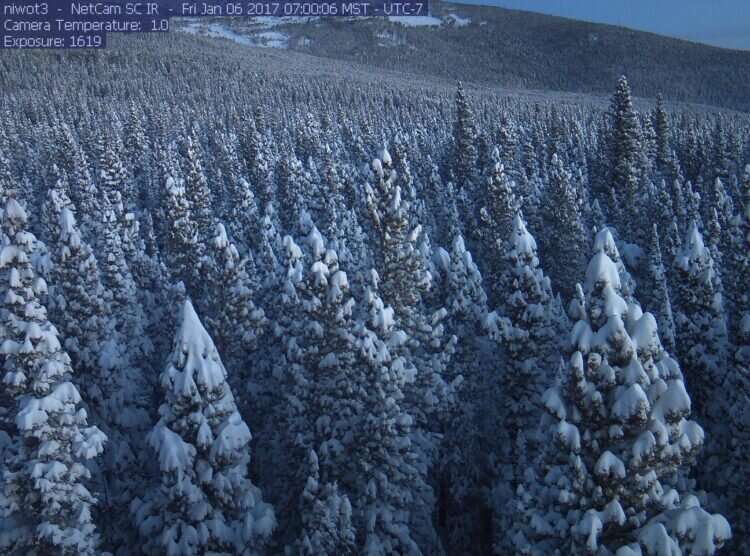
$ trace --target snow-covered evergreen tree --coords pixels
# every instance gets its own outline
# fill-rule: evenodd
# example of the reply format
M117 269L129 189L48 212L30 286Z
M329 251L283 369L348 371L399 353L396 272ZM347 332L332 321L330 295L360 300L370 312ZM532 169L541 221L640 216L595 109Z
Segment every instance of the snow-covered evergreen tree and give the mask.
M159 410L160 420L149 434L148 443L158 456L161 478L158 486L147 491L143 504L136 501L133 505L146 548L150 553L174 556L191 556L195 554L236 554L246 556L262 554L264 544L274 529L276 521L272 508L262 499L260 490L248 479L250 430L238 412L232 393L226 381L227 374L212 340L202 325L190 301L185 300L173 349L161 378L164 400Z
M503 247L503 265L507 270L501 278L501 290L507 292L499 311L492 312L486 320L490 336L500 344L506 355L503 365L494 378L486 381L491 389L496 432L488 447L497 483L494 487L492 498L499 537L499 545L507 544L510 540L506 535L513 513L511 505L513 494L538 448L537 428L541 407L541 395L552 379L551 371L555 368L560 347L559 337L563 331L564 317L552 291L550 281L540 268L534 238L527 230L521 213L514 218L512 232Z
M462 83L459 81L455 97L455 109L456 113L453 128L453 141L452 158L450 166L454 181L460 189L470 188L476 173L477 151L476 144L477 132L473 112L471 108Z
M662 257L658 228L655 223L652 229L651 240L649 248L648 268L651 288L650 295L652 302L652 312L656 317L659 327L661 343L669 353L675 353L675 324L665 268Z
M706 421L716 423L720 421L723 412L720 408L722 395L719 386L725 383L727 372L727 334L722 297L717 285L717 277L713 259L694 220L690 226L681 251L675 261L676 282L675 287L675 297L677 308L675 316L677 348L685 371L686 385L694 402L696 413L702 418L705 426Z
M292 310L285 332L286 368L283 375L288 406L284 419L288 422L290 449L307 453L313 449L320 458L320 483L335 483L351 497L359 549L357 553L378 555L419 554L435 547L420 547L416 542L436 535L420 529L425 523L415 521L417 509L429 521L431 507L419 506L431 493L425 482L426 465L411 443L412 418L402 409L405 360L391 352L385 341L395 335L393 309L384 307L375 290L367 291L373 323L358 322L352 313L355 305L346 273L340 269L337 254L327 247L319 231L313 225L304 243L305 251L288 236L283 240L289 255L284 297ZM305 516L300 516L303 529Z
M584 254L588 249L588 238L580 208L580 203L572 182L572 175L565 167L561 158L553 154L550 166L549 179L545 195L540 209L544 226L541 244L542 248L542 261L554 283L566 297L572 293L571 286L579 280L579 273L584 264Z
M257 342L268 322L262 309L255 305L253 298L259 286L253 282L247 268L254 276L256 272L252 258L241 259L238 251L234 244L230 242L223 224L217 224L216 233L209 248L212 260L205 265L209 269L208 282L208 309L206 323L216 341L218 347L232 362L238 362L243 354L247 354L255 349Z
M586 271L585 294L578 302L571 339L572 350L562 380L544 394L543 401L547 416L542 429L551 441L541 467L518 496L523 525L513 536L518 552L530 554L613 554L628 556L647 554L713 554L732 534L725 517L704 511L695 496L686 491L678 479L680 473L702 447L705 433L696 422L688 420L691 404L677 362L661 347L655 317L622 298L620 274L615 263L601 247L593 256Z
M93 375L97 373L99 353L108 325L105 301L107 295L101 282L99 268L90 246L82 239L73 213L70 208L63 208L58 214L58 228L52 254L54 265L52 271L53 282L50 293L51 315L64 333L65 341L64 345L71 357L74 366L85 378L79 385L87 393L86 400L93 404L102 403L103 393L99 390Z
M424 304L424 296L430 288L432 279L425 258L420 251L419 244L423 231L421 226L411 221L408 201L403 197L397 174L393 168L389 153L384 149L380 159L375 159L372 165L376 180L374 187L367 184L366 189L368 207L378 235L379 247L380 288L384 301L394 309L400 327L408 336L398 342L408 351L410 363L416 367L416 375L406 391L408 411L417 419L418 426L430 430L439 425L434 418L447 409L446 403L451 401L454 389L445 379L444 372L450 360L456 341L455 337L445 339L442 321L448 313L443 307L429 315Z
M308 458L309 475L300 502L300 512L303 524L303 530L298 549L301 556L354 556L356 552L355 534L352 523L352 508L347 496L340 493L336 483L320 484L320 473L317 455L314 450L310 450Z
M205 243L209 241L213 234L215 225L211 199L211 191L204 171L197 137L193 133L188 139L185 149L186 153L185 187L186 197L195 223L198 240Z
M96 555L99 538L91 516L97 499L85 486L91 474L84 463L102 453L106 437L96 426L89 426L80 394L72 382L73 371L69 357L62 347L57 330L47 318L47 312L38 297L47 286L30 265L35 238L27 229L27 213L14 198L10 197L5 204L1 225L3 238L0 250L0 269L7 289L0 308L0 330L4 371L3 384L13 405L9 412L14 416L15 428L10 434L10 444L4 451L0 497L0 547L3 553L20 555L65 554Z
M201 286L200 272L203 258L203 244L199 242L198 228L193 216L184 185L170 176L166 183L166 244L165 255L175 282L182 281L189 292L201 292Z
M637 117L633 108L630 88L626 76L621 76L618 81L617 87L611 101L609 114L612 120L612 127L609 148L611 175L610 187L619 202L631 207L639 206L640 200L640 175L639 164L641 159L640 128ZM620 206L610 206L610 214L617 214ZM618 224L630 224L630 220L626 222L618 222Z

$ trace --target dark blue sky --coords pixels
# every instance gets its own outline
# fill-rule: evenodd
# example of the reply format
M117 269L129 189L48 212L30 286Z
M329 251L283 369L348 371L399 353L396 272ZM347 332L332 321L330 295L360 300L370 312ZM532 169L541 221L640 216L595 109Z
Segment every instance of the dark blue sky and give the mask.
M487 4L516 9L539 12L586 20L613 24L706 43L724 47L750 49L750 0L455 0L473 4Z

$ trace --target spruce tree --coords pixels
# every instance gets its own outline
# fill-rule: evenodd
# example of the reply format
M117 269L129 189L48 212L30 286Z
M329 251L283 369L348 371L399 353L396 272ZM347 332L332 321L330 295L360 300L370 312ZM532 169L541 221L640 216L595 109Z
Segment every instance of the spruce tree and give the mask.
M321 485L318 458L314 450L310 450L308 458L309 475L301 498L299 511L303 522L303 529L298 549L300 556L354 556L356 552L355 534L352 523L352 508L347 496L340 493L336 483L326 483Z
M262 499L260 490L248 479L250 430L238 412L233 395L227 383L227 374L212 340L202 325L191 303L188 299L184 304L169 361L160 378L164 398L159 411L160 419L148 436L148 443L157 455L161 472L159 486L148 491L143 502L135 501L136 517L148 553L187 556L197 554L236 554L247 556L259 555L276 524L273 509Z
M169 268L172 273L174 281L182 281L189 292L197 292L201 291L200 271L203 258L203 245L198 241L199 232L186 193L184 185L170 176L166 183L166 246L165 253Z
M542 244L542 259L554 284L558 287L565 297L569 297L572 293L570 284L575 284L579 277L578 274L583 266L583 253L587 252L588 238L582 216L578 197L571 180L571 174L564 166L562 160L553 154L547 187L540 211L545 225Z
M336 484L351 496L359 554L420 554L435 547L418 545L416 541L435 540L435 533L421 529L429 522L431 508L421 504L431 493L425 481L425 463L411 441L412 419L403 408L404 360L390 350L386 341L395 335L393 309L385 307L374 289L367 289L367 322L358 321L353 314L354 304L347 275L339 266L337 253L328 248L321 234L313 225L301 248L288 235L284 241L288 254L287 271L283 296L291 311L285 325L285 350L287 367L283 376L288 407L284 417L289 430L290 450L307 453L312 449L319 455L319 482Z
M388 152L384 150L380 159L375 159L373 166L376 181L373 187L368 184L366 188L368 207L376 230L379 250L380 288L384 301L394 309L400 326L408 336L408 340L400 342L409 355L409 361L417 367L414 382L407 387L408 409L417 420L418 426L429 430L437 425L436 420L431 417L444 413L453 398L454 390L445 380L444 371L450 361L456 339L452 337L445 340L442 321L448 312L441 308L429 315L424 304L424 297L431 286L432 278L419 247L420 239L423 233L421 226L412 222L410 218L410 204L403 198L398 176L392 166L392 161Z
M502 532L498 537L498 546L508 546L509 539L505 534L510 526L513 514L512 503L513 495L539 446L536 430L541 406L541 395L552 377L550 372L557 362L564 319L553 295L550 281L540 268L533 236L527 230L521 213L514 218L512 232L503 245L503 266L507 269L501 278L502 290L505 294L499 309L488 316L487 323L491 338L496 340L505 354L503 367L489 383L491 390L490 397L494 403L492 419L495 424L495 437L490 439L486 450L492 454L494 482L492 499L497 530Z
M494 148L491 158L494 164L492 169L486 179L486 189L485 193L486 205L480 211L481 222L484 228L482 235L485 243L486 252L490 262L487 274L493 287L491 289L491 298L495 303L502 293L496 289L501 267L501 252L502 244L511 233L514 217L520 206L520 202L514 194L515 185L506 173L500 159L499 149Z
M100 195L106 195L110 203L116 205L115 194L117 193L127 206L135 201L129 174L121 159L120 153L118 152L116 141L113 142L108 142L104 147L102 155L99 161L100 172L99 175L99 186L101 190Z
M718 289L716 270L713 259L694 220L690 226L681 251L675 261L676 280L675 285L675 301L678 309L675 315L678 351L685 370L686 384L694 402L697 414L705 423L718 423L722 421L721 394L716 387L724 383L727 372L726 367L727 357L726 348L727 334L721 294Z
M665 349L670 353L675 353L675 324L665 268L662 257L658 228L655 223L652 228L651 240L648 255L648 269L650 281L651 312L655 315L659 328L661 341Z
M669 118L664 106L663 96L659 93L656 100L656 106L652 115L654 128L656 136L656 166L657 174L662 176L667 179L671 168L670 127Z
M455 98L455 118L453 126L453 135L452 158L450 162L450 167L454 181L460 190L470 189L476 175L477 151L476 147L477 133L475 119L462 83L458 82Z
M223 224L217 224L216 233L209 248L211 261L206 264L208 271L208 308L206 324L226 358L234 363L255 349L260 336L268 323L263 310L255 305L253 298L256 294L257 286L248 273L248 268L252 276L256 274L252 258L241 259L236 246L230 242Z
M198 140L194 133L188 139L185 148L186 153L185 192L196 228L197 236L199 241L205 243L211 240L215 226L214 222L215 218L211 201L211 191L203 167Z
M520 492L518 509L523 517L521 526L513 536L518 552L528 554L615 554L627 556L646 554L713 554L732 535L725 517L703 511L697 498L684 490L675 479L702 447L705 435L698 424L688 419L692 407L677 362L665 352L660 342L655 319L650 313L642 313L637 303L628 303L623 297L618 265L599 247L586 269L585 296L580 298L571 337L572 351L565 369L565 376L542 396L546 414L541 429L550 441L540 468Z
M81 381L81 387L86 393L86 399L91 404L101 406L104 394L98 385L98 357L108 324L107 316L108 310L105 305L106 295L101 281L99 268L91 248L81 237L74 214L70 208L64 208L58 213L56 241L52 246L53 267L52 271L53 283L50 293L51 314L53 319L64 333L65 341L64 346L70 355L74 366L85 379Z
M308 205L308 198L311 188L309 177L302 164L296 156L292 155L281 160L278 171L279 181L279 206L282 217L282 223L285 229L291 231L295 230L302 212Z
M12 196L5 205L1 224L3 239L0 249L0 270L8 288L0 309L0 333L4 363L4 387L13 405L9 412L14 416L15 428L10 435L11 444L6 448L2 469L3 480L0 496L0 547L4 553L32 555L53 554L97 554L98 534L92 520L92 513L96 499L86 486L90 473L84 462L102 453L106 436L96 427L87 425L87 414L78 391L71 381L73 373L69 357L62 347L57 330L48 319L46 310L37 297L47 288L43 280L37 276L30 262L36 238L27 231L27 213Z
M616 90L611 100L609 113L612 123L609 147L610 165L611 170L610 185L620 202L629 207L639 206L640 200L639 165L641 154L640 134L638 120L633 108L630 88L626 76L620 76ZM614 214L618 207L610 206L610 211Z

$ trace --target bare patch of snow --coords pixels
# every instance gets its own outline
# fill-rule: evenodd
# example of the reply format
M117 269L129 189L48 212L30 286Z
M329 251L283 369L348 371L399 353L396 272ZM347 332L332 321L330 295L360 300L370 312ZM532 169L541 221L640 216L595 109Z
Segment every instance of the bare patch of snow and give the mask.
M446 23L459 27L467 26L471 22L470 18L460 16L454 13L449 13L445 18Z
M436 26L440 26L443 21L439 18L431 16L388 16L389 21L400 24L407 27Z
M205 24L200 22L191 22L179 29L184 32L218 38L223 38L245 46L249 46L267 48L287 48L289 37L282 33L274 31L265 31L257 33L240 34L220 24L216 23Z

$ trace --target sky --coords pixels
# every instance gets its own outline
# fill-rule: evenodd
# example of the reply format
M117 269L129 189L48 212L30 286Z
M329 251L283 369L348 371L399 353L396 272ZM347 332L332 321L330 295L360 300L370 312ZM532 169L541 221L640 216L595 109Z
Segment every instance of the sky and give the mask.
M617 25L729 48L750 49L750 0L454 0L466 3L491 5L563 16L571 18Z

